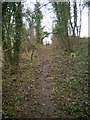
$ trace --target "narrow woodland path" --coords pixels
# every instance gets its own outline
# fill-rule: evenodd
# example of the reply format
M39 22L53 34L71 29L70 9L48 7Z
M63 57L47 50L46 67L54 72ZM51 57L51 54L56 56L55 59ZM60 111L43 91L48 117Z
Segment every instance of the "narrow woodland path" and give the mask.
M36 81L34 82L36 82L35 85L36 88L32 90L34 90L34 93L36 97L36 101L37 105L36 108L35 113L32 114L36 115L34 116L39 118L41 117L45 118L50 117L55 117L56 115L55 116L55 111L56 109L53 101L54 97L53 94L54 94L53 92L55 83L53 82L55 82L52 76L51 68L49 59L50 55L51 47L49 46L45 46L41 48L38 53L38 59L40 60L41 64L40 70L38 71L40 71Z
M51 67L49 62L51 62L47 59L51 56L49 56L50 54L50 49L48 45L48 47L46 46L42 48L39 52L39 58L42 64L41 71L40 76L39 74L37 89L38 89L40 93L37 95L39 102L39 106L37 108L37 116L44 117L55 117L55 106L52 99L53 99L53 95L54 83L55 85L51 72L51 68L49 67Z

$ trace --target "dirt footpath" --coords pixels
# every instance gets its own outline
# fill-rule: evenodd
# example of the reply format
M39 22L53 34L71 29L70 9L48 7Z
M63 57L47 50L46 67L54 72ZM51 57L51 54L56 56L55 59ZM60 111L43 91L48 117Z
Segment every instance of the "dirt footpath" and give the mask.
M56 109L53 101L54 95L53 97L54 93L54 87L55 85L53 77L51 70L51 67L49 59L50 55L50 49L52 49L48 46L49 47L45 46L44 47L40 49L39 54L38 56L42 65L40 69L40 73L37 80L36 85L35 94L36 92L36 100L38 104L38 106L36 108L35 116L38 117L53 117L57 116L55 114L55 112Z

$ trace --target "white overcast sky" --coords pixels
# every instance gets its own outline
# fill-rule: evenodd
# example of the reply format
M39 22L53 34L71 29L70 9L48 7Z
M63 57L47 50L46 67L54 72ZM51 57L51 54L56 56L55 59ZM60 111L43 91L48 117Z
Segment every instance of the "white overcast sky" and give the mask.
M51 9L52 9L52 6L50 5L46 5L48 6L44 7L41 9L43 13L44 17L42 22L42 26L45 26L45 29L43 30L50 32L52 31L52 27L53 25L52 21L54 20L55 15L53 13ZM81 37L88 37L88 10L86 7L82 13L82 24L81 33ZM37 1L35 0L25 0L26 2L25 3L26 5L25 6L29 8L31 8L32 12L33 10L33 6L34 8L33 4ZM48 0L37 0L40 2L44 4L44 3L48 3ZM31 4L32 2L32 6Z

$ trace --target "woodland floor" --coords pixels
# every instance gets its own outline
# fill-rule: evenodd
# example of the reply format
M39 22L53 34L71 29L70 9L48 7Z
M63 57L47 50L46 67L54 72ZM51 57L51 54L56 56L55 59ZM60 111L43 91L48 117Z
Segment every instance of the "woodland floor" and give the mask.
M40 46L40 47L37 51L35 56L33 62L30 61L30 59L26 59L26 57L22 58L20 64L19 73L10 75L8 70L7 69L7 68L3 70L3 117L6 118L85 118L87 119L89 114L88 111L88 78L87 74L88 70L87 61L88 57L87 50L87 44L86 40L81 39L79 43L80 47L77 46L76 50L74 54L75 56L73 57L69 54L62 51L61 49L53 47L53 45Z

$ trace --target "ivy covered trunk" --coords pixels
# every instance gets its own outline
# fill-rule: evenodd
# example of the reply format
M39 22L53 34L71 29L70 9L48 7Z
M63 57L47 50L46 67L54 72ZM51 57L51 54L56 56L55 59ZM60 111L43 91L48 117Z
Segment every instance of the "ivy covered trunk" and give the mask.
M41 10L39 9L40 7L40 3L38 2L36 2L35 7L35 18L36 28L35 26L36 30L36 37L37 43L42 44L43 44L42 38L43 30L41 26L41 21L43 18L43 16Z
M12 71L16 71L18 70L19 62L20 50L21 38L22 34L21 36L22 28L22 7L21 2L6 2L2 4L2 18L3 22L2 23L2 39L3 55L5 65L7 64L11 70Z
M15 4L14 10L15 8L15 21L16 25L15 23L15 29L14 42L14 48L13 61L13 67L15 71L17 71L19 67L19 63L20 51L21 38L22 34L21 36L22 26L22 7L20 1L18 4L17 2L18 8Z
M69 38L68 31L68 27L69 13L69 3L64 3L66 2L62 3L64 2L60 3L62 2L58 3L54 2L56 3L52 3L52 5L53 5L57 20L57 21L56 25L54 29L55 33L57 33L59 39L58 43L60 43L61 40L61 42L65 48L66 49L70 51L71 49Z

